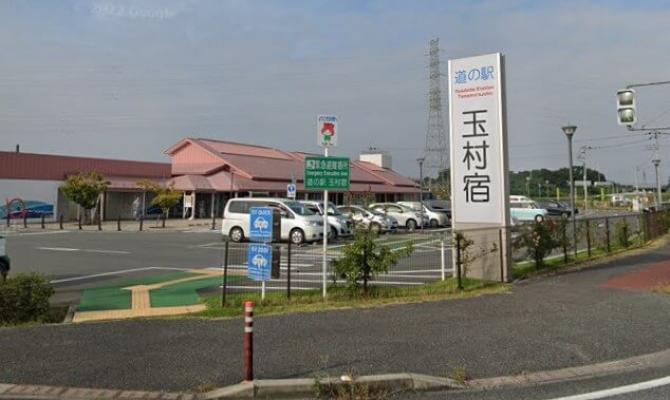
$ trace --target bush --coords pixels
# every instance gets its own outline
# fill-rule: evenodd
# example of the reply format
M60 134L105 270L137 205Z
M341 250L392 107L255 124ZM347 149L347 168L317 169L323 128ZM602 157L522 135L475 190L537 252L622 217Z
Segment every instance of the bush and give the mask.
M49 299L54 294L55 290L49 281L38 274L33 273L29 274L18 274L10 277L4 282L0 281L0 324L16 324L34 321L45 322L49 319L50 311Z
M542 221L540 222L536 221L523 232L521 242L526 249L529 255L534 262L537 270L544 266L544 259L554 250L561 247L567 247L568 244L565 235L565 230L567 226L567 220L563 219L557 221L553 220Z
M616 224L617 241L620 246L624 248L629 247L630 243L629 239L630 231L629 225L626 220L622 220Z

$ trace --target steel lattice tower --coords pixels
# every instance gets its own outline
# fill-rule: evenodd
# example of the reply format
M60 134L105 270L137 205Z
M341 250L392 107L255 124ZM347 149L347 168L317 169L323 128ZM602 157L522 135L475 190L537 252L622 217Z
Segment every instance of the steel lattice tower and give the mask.
M424 165L428 176L433 176L448 167L449 155L446 135L444 127L441 90L439 47L439 38L430 40L429 59L429 91L428 98L429 107L428 120L424 153Z

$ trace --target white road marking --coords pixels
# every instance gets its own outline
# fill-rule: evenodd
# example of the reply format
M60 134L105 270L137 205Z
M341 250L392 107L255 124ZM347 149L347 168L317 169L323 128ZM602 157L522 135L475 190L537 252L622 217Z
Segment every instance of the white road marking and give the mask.
M441 269L417 269L413 270L393 270L389 271L390 274L399 273L408 273L412 274L417 273L426 273L437 272L441 272ZM445 269L445 271L452 271L452 269L448 268L450 269Z
M639 383L602 390L593 392L570 396L552 399L553 400L593 400L600 399L631 393L642 391L664 386L670 385L670 376L666 376L666 377Z
M251 286L231 286L227 285L227 289L239 289L244 290L255 289L260 291L262 287L258 286L259 287ZM290 290L317 290L320 288L316 287L303 287L295 286L297 287L292 286ZM286 287L278 286L280 287L272 286L266 286L266 290L287 290ZM222 284L218 287L222 288Z
M75 248L71 248L51 247L38 247L37 249L41 250L56 251L71 252L78 251L80 250Z
M143 267L139 268L136 268L116 271L112 271L103 273L79 276L76 277L53 280L50 282L53 284L63 283L90 279L100 277L115 275L120 275L135 272L150 270L158 269L165 270L171 270L188 271L189 269L174 268L166 267Z
M110 250L90 249L81 249L80 252L94 253L111 254L129 254L131 253L127 251L111 250Z
M39 247L36 249L50 251L73 252L97 253L108 254L130 254L130 252L126 251L113 250L93 249L81 249L75 248L53 247Z

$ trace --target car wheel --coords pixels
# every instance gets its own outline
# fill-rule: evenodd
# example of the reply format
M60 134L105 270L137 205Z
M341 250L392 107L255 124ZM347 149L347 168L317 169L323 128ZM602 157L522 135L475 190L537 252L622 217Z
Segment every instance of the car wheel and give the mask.
M439 225L438 221L434 219L430 220L430 226L433 228L437 228Z
M535 222L540 223L542 223L544 220L544 216L540 214L539 214L534 217Z
M244 240L244 234L242 229L238 227L234 227L230 230L229 234L229 238L234 242L240 242Z
M304 232L300 229L295 229L291 231L290 235L290 239L292 243L292 244L299 245L303 243L305 239L305 237Z
M411 219L406 222L406 227L408 231L413 231L416 229L417 225L416 221L412 219Z
M337 231L338 230L334 227L332 227L330 228L329 239L336 240L338 236Z
M381 230L381 226L379 223L375 222L374 222L370 224L370 229L373 233L378 234Z

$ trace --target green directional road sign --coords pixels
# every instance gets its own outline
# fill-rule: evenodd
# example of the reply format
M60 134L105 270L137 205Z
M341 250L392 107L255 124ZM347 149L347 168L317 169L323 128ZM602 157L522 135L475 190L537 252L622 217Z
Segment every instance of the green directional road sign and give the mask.
M349 190L350 184L350 162L348 157L320 157L312 156L305 159L304 178L305 188L308 190Z

